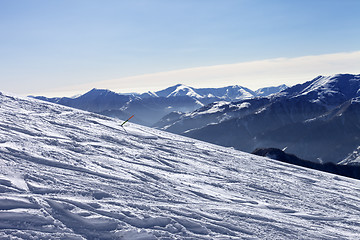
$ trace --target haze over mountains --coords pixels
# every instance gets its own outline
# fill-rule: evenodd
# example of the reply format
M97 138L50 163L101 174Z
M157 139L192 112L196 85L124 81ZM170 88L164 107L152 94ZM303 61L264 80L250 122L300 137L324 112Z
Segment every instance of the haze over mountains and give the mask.
M108 116L122 119L127 118L132 115L136 115L133 121L142 125L151 126L157 122L168 113L174 112L190 112L215 101L233 101L272 94L280 91L286 88L284 84L278 87L263 88L256 91L255 92L247 88L239 86L231 86L220 88L194 88L180 84L155 92L148 92L141 94L134 93L128 94L122 94L113 92L109 90L99 89L94 89L84 94L74 98L57 98L35 97L35 98L55 103L97 113Z
M265 158L131 123L126 124L124 128L119 125L124 121L30 98L20 98L0 93L0 239L121 239L125 240L142 239L150 240L181 239L319 239L356 239L360 234L360 200L359 181L275 161Z

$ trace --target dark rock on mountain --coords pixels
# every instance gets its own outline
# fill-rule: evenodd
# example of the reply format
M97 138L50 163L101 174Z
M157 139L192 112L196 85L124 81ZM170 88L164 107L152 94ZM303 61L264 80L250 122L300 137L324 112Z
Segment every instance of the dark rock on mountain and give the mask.
M158 128L163 128L177 120L185 113L177 111L173 111L163 117L156 123Z
M360 145L360 104L357 98L345 102L339 106L323 115L316 118L305 121L287 125L259 135L257 139L261 145L270 144L275 147L287 147L288 150L299 156L306 157L310 160L324 162L338 162L344 159Z

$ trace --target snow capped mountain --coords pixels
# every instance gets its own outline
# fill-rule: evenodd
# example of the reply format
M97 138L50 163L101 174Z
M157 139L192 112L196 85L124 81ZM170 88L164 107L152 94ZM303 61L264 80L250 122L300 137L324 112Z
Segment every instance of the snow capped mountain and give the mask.
M220 105L212 104L205 106L190 113L180 115L177 119L172 118L169 122L163 121L155 126L159 128L172 132L185 135L224 146L231 146L244 151L251 152L258 148L277 148L282 149L287 148L288 153L293 153L301 158L318 162L340 162L360 145L360 131L359 127L360 115L360 106L358 97L360 93L360 75L340 74L329 77L318 77L308 82L288 88L277 94L234 102L226 103Z
M319 76L311 81L301 84L295 86L287 89L283 92L294 98L298 98L303 100L317 102L322 105L328 107L326 108L331 109L346 101L360 96L360 92L359 88L360 84L360 75L344 74L340 74L332 76Z
M177 85L176 89L173 91L167 96L166 97L184 96L188 96L196 98L202 98L202 96L198 94L191 88L187 86L183 85Z
M94 89L82 95L72 98L57 98L35 97L35 98L55 103L101 114L107 116L123 119L135 114L134 121L140 124L150 126L157 122L163 117L173 111L190 112L210 103L224 100L229 101L252 98L256 94L249 89L239 86L233 86L221 88L207 88L197 89L180 84L155 92L146 92L142 94L121 94L113 92L109 90L99 89Z
M36 98L42 100L59 104L84 110L94 112L100 112L105 111L111 109L118 109L125 104L131 100L135 99L135 97L131 95L124 95L113 92L109 90L101 89L95 89L95 88L84 94L74 98L69 98L65 97L61 98L57 98L35 97Z
M178 88L186 87L186 86L181 84L177 84L177 85L172 86L162 90L156 92L157 96L162 97L167 97L173 93L174 92L176 92Z
M159 96L167 97L176 96L189 96L194 97L198 99L211 98L218 100L225 100L230 101L250 98L256 96L256 93L251 90L247 88L243 87L237 85L220 88L194 88L190 87L180 84L173 86L155 93Z
M255 92L247 88L241 86L235 85L234 86L230 86L221 88L202 88L194 89L196 92L203 96L203 98L210 97L208 98L214 97L218 100L233 101L241 99L247 99L256 96Z
M275 94L284 90L288 88L289 87L283 84L282 85L275 87L269 87L261 88L255 91L256 96L268 96L274 94Z
M187 112L192 111L204 105L196 99L190 96L173 96L165 97L159 92L148 92L141 94L121 94L113 92L109 90L101 89L92 89L92 90L76 98L55 98L35 97L35 98L79 109L93 112L108 116L122 119L127 118L132 115L137 115L133 120L137 123L149 126L158 121L165 115L173 111L180 111Z
M359 208L360 202L359 181L286 164L192 139L129 123L120 128L122 121L33 99L21 98L0 94L0 239L298 239L300 235L304 239L356 239L360 234L360 219Z

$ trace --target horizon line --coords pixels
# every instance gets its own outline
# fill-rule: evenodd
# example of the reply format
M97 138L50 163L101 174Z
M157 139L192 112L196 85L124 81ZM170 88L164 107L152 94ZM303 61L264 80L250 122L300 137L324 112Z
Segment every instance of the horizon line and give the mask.
M329 76L339 74L358 74L358 68L357 63L360 62L360 51L313 55L288 58L283 57L228 64L222 64L207 66L203 66L159 72L137 75L70 86L28 94L26 95L56 97L62 96L67 97L74 96L89 91L89 89L105 89L120 93L142 93L150 91L155 92L179 84L196 88L218 88L237 85L250 89L250 90L273 86L278 86L283 84L291 86L308 81L318 76Z

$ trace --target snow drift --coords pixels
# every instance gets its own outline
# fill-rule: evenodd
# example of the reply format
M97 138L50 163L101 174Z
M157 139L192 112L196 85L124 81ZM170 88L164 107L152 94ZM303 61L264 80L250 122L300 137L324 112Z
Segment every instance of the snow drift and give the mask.
M360 235L360 186L359 181L290 165L184 137L129 123L125 128L120 127L121 121L33 99L21 98L0 94L0 238L41 239L296 239L354 239Z

